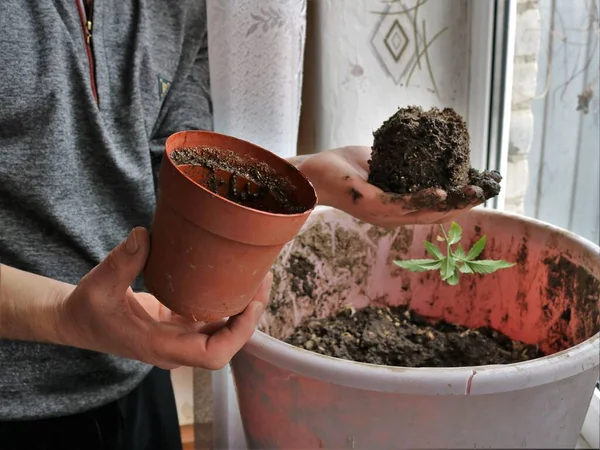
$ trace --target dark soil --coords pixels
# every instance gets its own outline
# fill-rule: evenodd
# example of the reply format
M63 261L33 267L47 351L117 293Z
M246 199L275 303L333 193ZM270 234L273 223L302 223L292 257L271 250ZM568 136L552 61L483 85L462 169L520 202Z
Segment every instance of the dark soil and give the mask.
M497 172L480 172L470 167L470 138L466 123L462 117L451 108L424 110L420 107L410 106L405 108L401 108L375 132L368 181L388 193L403 194L411 194L431 188L444 189L448 195L445 203L452 206L462 207L465 202L477 198L482 200L494 197L500 192L501 175ZM468 186L476 186L475 190L464 190Z
M600 313L598 307L600 299L600 281L583 267L575 264L561 254L561 256L544 258L543 263L547 269L546 302L542 307L542 311L545 318L550 321L560 312L560 320L555 320L548 331L548 335L551 339L554 351L559 351L573 346L579 343L600 331ZM571 317L577 317L575 327L571 326Z
M342 310L337 316L317 320L313 319L297 328L287 342L295 346L326 355L353 361L399 367L461 367L494 364L507 364L520 362L544 356L544 354L534 346L513 341L504 335L490 328L485 327L474 330L442 321L434 323L404 307L384 308L370 306L356 311L349 309Z
M310 260L303 256L299 255L291 255L289 262L288 272L294 276L292 279L291 289L295 294L311 298L313 294L314 286L310 279L314 274L315 266Z
M279 174L267 164L247 155L242 155L229 150L212 147L202 146L198 147L177 149L170 154L171 158L178 166L185 165L200 166L207 169L202 177L194 177L194 180L213 192L241 205L263 211L284 214L292 214L305 212L307 208L294 199L295 187L287 178Z

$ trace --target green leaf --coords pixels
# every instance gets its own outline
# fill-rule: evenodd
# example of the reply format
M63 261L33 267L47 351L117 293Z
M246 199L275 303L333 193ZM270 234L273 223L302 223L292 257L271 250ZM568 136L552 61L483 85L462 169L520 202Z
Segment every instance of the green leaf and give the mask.
M469 266L467 262L465 262L459 266L459 271L462 273L466 274L470 274L474 273L470 266Z
M441 261L430 259L419 259L415 260L410 260L402 261L398 260L394 261L396 265L404 269L415 272L420 272L432 270L437 270L441 268Z
M454 273L456 268L455 259L450 255L449 255L441 261L441 266L440 270L441 276L444 281L451 277L453 273Z
M458 260L462 260L466 258L466 254L461 244L459 243L456 250L454 254Z
M445 256L444 255L438 247L427 241L424 241L424 246L428 253L432 256L438 260L442 260Z
M486 237L485 235L477 241L471 248L468 253L466 257L466 259L470 261L473 260L479 256L482 252L485 246L486 242Z
M466 261L465 264L467 264L473 272L480 274L490 274L498 270L507 268L511 267L516 264L501 260L480 260L478 261Z
M462 229L456 222L452 222L450 230L448 234L448 244L452 245L457 243L461 240L462 234Z
M459 281L459 275L457 271L455 270L450 277L449 277L444 281L448 282L446 283L452 286L458 285Z

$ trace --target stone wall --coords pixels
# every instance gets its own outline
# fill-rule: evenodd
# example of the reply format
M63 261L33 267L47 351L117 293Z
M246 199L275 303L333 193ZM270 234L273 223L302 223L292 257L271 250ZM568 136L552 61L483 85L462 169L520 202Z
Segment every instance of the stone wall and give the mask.
M533 140L534 126L534 119L530 104L536 94L538 72L537 56L539 51L541 30L538 0L518 0L517 7L517 19L513 79L508 165L506 176L506 191L505 210L521 214L524 214L525 198L529 178L528 155Z

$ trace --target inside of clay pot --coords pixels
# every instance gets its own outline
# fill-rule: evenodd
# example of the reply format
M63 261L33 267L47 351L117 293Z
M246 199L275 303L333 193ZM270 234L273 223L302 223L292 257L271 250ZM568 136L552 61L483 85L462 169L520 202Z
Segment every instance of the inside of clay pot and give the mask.
M258 328L277 339L286 339L304 319L331 316L350 303L357 309L372 304L384 306L407 305L417 313L434 320L441 319L471 328L488 326L503 333L512 339L539 346L544 353L550 354L569 348L590 338L600 331L600 262L596 253L573 237L536 224L501 215L475 211L463 215L458 222L463 228L463 243L466 248L485 234L488 242L480 259L502 259L517 263L514 267L487 275L467 275L462 277L458 286L450 286L440 280L438 272L412 273L394 265L393 260L427 258L422 242L434 240L440 231L437 225L408 226L390 230L381 229L359 221L337 210L327 208L313 213L296 239L285 246L273 268L274 282L270 304Z
M293 214L305 212L314 205L292 179L266 162L258 159L248 154L239 153L218 147L206 146L199 146L188 148L177 148L171 153L171 157L179 170L189 178L217 195L244 206L262 211L280 214Z
M281 207L280 203L272 191L263 187L243 176L238 174L234 174L228 171L220 169L209 169L205 167L197 165L181 165L177 168L190 179L222 197L230 199L237 199L240 204L252 208L270 212L285 213L286 209Z

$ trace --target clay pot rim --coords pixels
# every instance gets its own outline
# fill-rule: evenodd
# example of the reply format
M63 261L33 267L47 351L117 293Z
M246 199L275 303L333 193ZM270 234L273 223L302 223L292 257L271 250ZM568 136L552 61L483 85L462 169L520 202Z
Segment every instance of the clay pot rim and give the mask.
M553 383L576 375L600 365L597 356L600 351L600 331L577 345L550 355L523 362L501 365L430 368L404 368L351 361L315 353L283 342L261 331L257 330L242 350L267 362L306 377L340 385L367 390L400 394L423 395L481 395L515 391ZM600 253L600 247L588 240L562 228L541 221L516 214L487 209L477 209L466 213L495 217L504 216L545 228L564 235L573 242L593 252ZM321 206L318 211L332 208Z
M225 137L247 145L251 145L271 154L300 175L303 180L305 181L312 191L314 198L313 206L302 212L289 214L278 213L274 213L248 207L232 201L213 192L198 183L183 173L170 157L170 154L178 148L185 148L182 146L168 150L166 143L163 155L170 165L189 183L210 195L231 205L236 208L252 213L274 217L284 217L289 218L300 217L312 213L318 204L318 196L315 188L313 184L307 176L295 166L275 153L253 143L233 136L212 131L198 130L184 130L171 134L168 139L174 138L175 136L192 133L206 134ZM301 187L295 186L299 189Z

